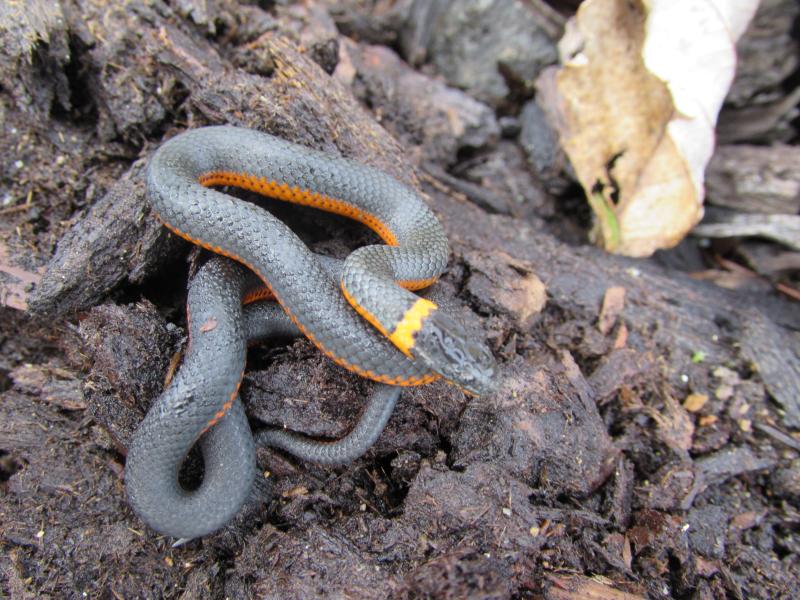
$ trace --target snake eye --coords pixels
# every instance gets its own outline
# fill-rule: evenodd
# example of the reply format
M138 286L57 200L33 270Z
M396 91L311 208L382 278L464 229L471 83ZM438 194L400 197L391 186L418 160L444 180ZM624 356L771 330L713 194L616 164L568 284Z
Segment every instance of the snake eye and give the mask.
M458 364L464 364L467 360L467 355L461 347L461 340L445 333L444 331L441 340L443 350L451 362Z
M458 348L453 348L451 355L453 357L453 361L459 363L464 363L466 360L466 354Z
M477 394L491 391L494 372L494 359L486 347L472 339L462 326L445 313L436 310L424 323L416 339L413 351L415 356L431 369L439 373L444 377L468 391Z

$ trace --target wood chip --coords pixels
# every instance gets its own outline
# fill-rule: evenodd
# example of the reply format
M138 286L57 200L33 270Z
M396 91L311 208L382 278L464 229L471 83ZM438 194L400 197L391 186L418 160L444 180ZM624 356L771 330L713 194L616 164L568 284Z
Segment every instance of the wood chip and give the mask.
M287 498L300 497L308 495L309 491L305 486L300 485L293 488L282 493L282 497Z
M698 420L698 424L702 427L706 427L714 424L718 421L718 417L715 415L705 415Z
M0 241L0 272L6 275L0 277L0 304L19 310L28 310L28 293L32 284L36 284L41 278L41 274L28 271L12 264L6 246Z
M755 366L769 393L784 410L784 422L787 426L795 428L800 427L800 350L800 336L796 333L788 331L777 325L757 310L750 310L744 320L744 331L741 338L741 349L743 357Z
M626 347L629 333L627 327L625 323L621 323L618 329L617 335L614 342L613 347L614 350L622 349Z
M704 394L696 393L692 393L685 399L683 405L686 410L693 413L698 412L705 405L708 400L708 395Z
M676 400L667 394L664 399L664 408L662 413L649 405L644 408L644 412L656 421L658 428L658 437L671 448L687 451L692 445L692 439L695 429L694 424L688 414Z
M610 580L605 579L601 581L597 578L590 578L579 575L567 576L558 576L550 574L546 577L553 585L545 591L544 598L548 600L644 600L645 596L622 591L614 588Z
M625 288L621 287L611 287L606 290L604 297L602 306L598 321L598 328L600 332L606 335L610 332L622 312L624 308L625 292Z
M737 252L753 270L762 275L771 275L787 271L800 270L800 252L788 251L782 251L780 247L768 242L748 241L737 246Z
M763 518L765 514L752 511L747 511L738 514L733 517L730 522L730 527L736 529L743 530L752 528L760 522Z

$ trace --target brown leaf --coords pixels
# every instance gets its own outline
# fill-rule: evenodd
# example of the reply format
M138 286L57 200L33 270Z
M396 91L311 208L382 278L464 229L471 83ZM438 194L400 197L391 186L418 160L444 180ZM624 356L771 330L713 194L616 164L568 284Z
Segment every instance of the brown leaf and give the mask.
M583 2L576 17L584 44L581 50L586 62L565 65L557 76L557 85L563 104L562 110L565 126L560 132L562 144L598 218L594 233L597 243L612 252L634 255L647 255L656 249L676 244L703 214L683 159L666 131L674 111L671 96L664 82L647 70L642 60L646 15L641 4L611 0Z
M656 250L675 246L703 216L703 172L713 152L715 119L735 72L735 40L742 34L757 6L756 0L724 3L675 3L668 0L584 0L568 25L559 46L563 67L545 71L536 86L545 91L555 77L557 94L542 94L543 106L557 132L596 217L594 236L597 244L612 252L633 256L647 256Z

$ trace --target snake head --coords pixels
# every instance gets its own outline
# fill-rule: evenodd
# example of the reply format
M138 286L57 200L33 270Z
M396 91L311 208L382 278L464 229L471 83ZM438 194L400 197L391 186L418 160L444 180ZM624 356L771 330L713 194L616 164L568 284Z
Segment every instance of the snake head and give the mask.
M420 331L416 335L413 351L414 357L452 383L473 394L480 395L491 393L495 387L493 379L496 369L495 361L485 344L476 340L453 318L440 310L435 310L425 320Z

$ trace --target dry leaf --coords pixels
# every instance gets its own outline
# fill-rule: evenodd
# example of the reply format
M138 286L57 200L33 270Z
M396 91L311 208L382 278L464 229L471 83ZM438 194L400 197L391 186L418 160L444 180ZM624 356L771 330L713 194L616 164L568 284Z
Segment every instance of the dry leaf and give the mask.
M648 256L657 249L675 246L703 216L703 173L713 151L715 119L735 72L735 41L743 33L757 6L757 0L584 0L560 43L562 68L544 73L542 87L548 87L547 78L556 77L557 100L545 106L597 217L594 235L596 242L611 252L633 256Z

